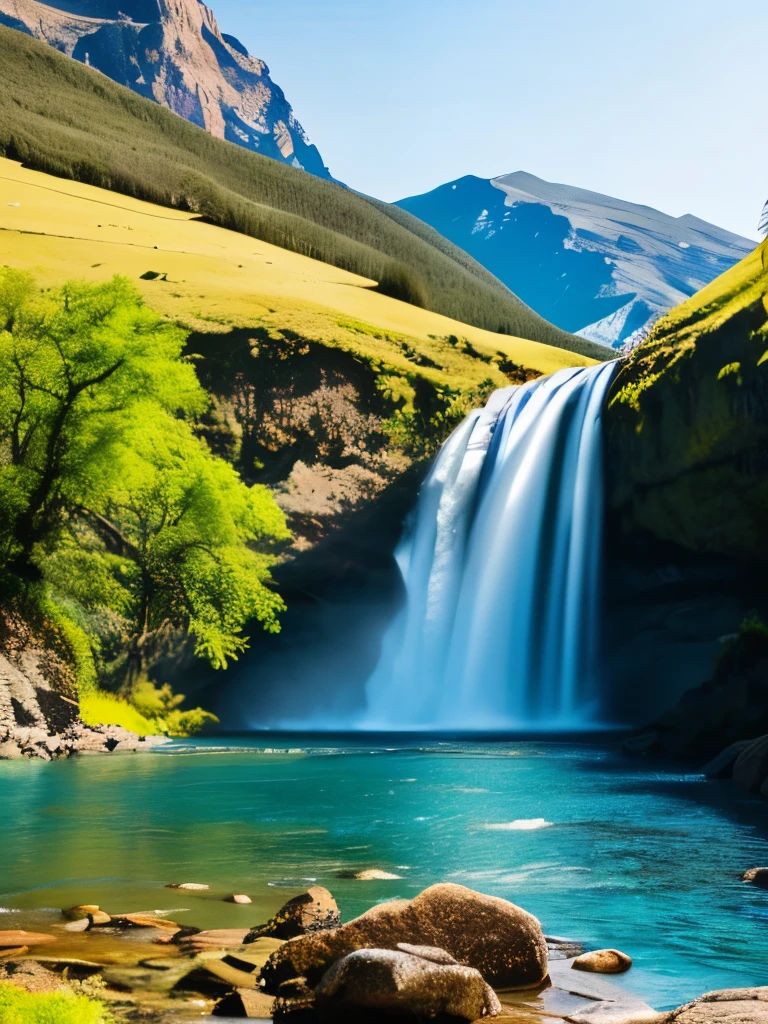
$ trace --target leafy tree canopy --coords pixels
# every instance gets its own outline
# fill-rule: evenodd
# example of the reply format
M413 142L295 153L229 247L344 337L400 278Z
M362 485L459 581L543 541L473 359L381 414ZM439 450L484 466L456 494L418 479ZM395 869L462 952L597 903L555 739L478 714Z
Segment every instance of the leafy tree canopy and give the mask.
M134 678L144 670L147 644L167 627L185 629L194 637L196 653L221 669L247 645L241 629L252 618L276 632L282 601L268 586L272 542L289 536L283 515L266 488L245 486L230 465L214 456L192 427L209 403L191 364L182 357L185 334L148 309L130 282L119 277L104 285L73 284L40 295L29 277L7 269L0 273L0 572L19 586L35 580L83 614L105 608L125 622L130 641L129 661Z

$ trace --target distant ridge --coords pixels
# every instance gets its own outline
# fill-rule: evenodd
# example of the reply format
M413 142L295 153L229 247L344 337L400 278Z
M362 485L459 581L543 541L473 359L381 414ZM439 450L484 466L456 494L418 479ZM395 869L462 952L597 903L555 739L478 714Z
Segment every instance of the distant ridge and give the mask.
M265 62L251 55L235 37L221 33L213 12L199 0L52 0L44 4L34 0L0 0L0 23L25 32L97 70L139 94L153 100L218 137L325 178L331 177L316 147L312 145L282 91L271 79Z
M428 193L399 201L397 205L425 221L484 265L534 309L560 327L598 343L614 347L630 346L645 335L660 316L687 299L751 252L755 243L688 214L676 219L654 209L571 186L549 182L521 171L488 180L469 176L447 183Z
M426 308L471 325L540 342L599 359L606 357L603 348L556 328L534 312L480 264L422 222L400 210L219 139L26 35L0 26L0 153L37 169L161 204L196 212L212 222L381 282L391 265L398 264L422 284Z

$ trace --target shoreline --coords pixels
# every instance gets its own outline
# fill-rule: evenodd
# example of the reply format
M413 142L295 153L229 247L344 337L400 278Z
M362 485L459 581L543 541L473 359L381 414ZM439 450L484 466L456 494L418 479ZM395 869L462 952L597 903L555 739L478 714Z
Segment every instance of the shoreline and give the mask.
M95 906L61 912L61 920L40 933L26 933L29 943L48 941L34 948L8 949L10 932L0 932L0 981L42 992L73 990L104 1002L118 1024L140 1019L150 1024L187 1024L202 1020L212 1022L247 1018L269 1021L329 1021L338 1019L316 1010L309 1017L307 1007L283 997L276 1000L274 1018L266 1009L274 997L262 993L262 971L286 941L268 935L247 941L247 928L203 930L174 924L165 913L126 914L111 918ZM768 1014L768 988L734 989L706 995L699 1000L671 1009L654 1009L634 987L620 988L608 975L573 970L576 959L584 959L584 946L576 940L547 937L547 974L542 983L515 989L498 988L500 1019L526 1024L670 1024L677 1020L687 1024L759 1024ZM91 911L82 929L78 910ZM756 1016L744 1015L744 1005L754 1005ZM729 1017L728 1004L738 1005L737 1016ZM712 1005L713 1017L706 1016L707 998ZM391 1020L417 1020L408 1014ZM25 924L23 911L17 924ZM312 935L308 929L298 935Z

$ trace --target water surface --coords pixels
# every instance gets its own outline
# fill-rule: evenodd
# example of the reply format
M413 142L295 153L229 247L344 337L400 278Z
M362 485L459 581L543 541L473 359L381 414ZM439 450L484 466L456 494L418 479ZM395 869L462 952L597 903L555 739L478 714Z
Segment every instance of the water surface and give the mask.
M264 920L288 898L315 881L333 890L346 920L382 900L412 896L434 881L453 881L512 900L540 917L547 933L578 939L592 947L617 946L633 956L636 965L620 982L660 1009L678 1004L709 989L768 983L768 893L739 882L743 869L768 862L765 804L742 797L729 784L706 782L696 775L669 775L594 744L534 741L439 742L433 739L358 736L351 739L260 738L237 741L245 750L216 752L211 740L195 753L178 743L167 753L84 758L55 763L1 762L0 928L53 922L52 909L94 901L112 913L165 909L179 921L204 927L249 926ZM359 882L340 874L375 867L401 876L391 881ZM164 889L168 881L209 883L207 894ZM233 891L250 894L254 906L241 908L221 901Z

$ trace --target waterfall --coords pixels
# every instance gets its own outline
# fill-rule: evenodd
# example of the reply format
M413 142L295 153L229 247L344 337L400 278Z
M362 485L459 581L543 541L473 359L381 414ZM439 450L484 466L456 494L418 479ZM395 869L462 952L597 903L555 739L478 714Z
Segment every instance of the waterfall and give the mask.
M603 509L602 409L616 366L613 362L584 369L566 369L548 377L495 392L484 409L472 412L445 442L421 491L413 520L396 554L406 590L406 605L385 636L379 662L367 685L366 727L451 729L578 728L595 722L599 713L599 620Z

